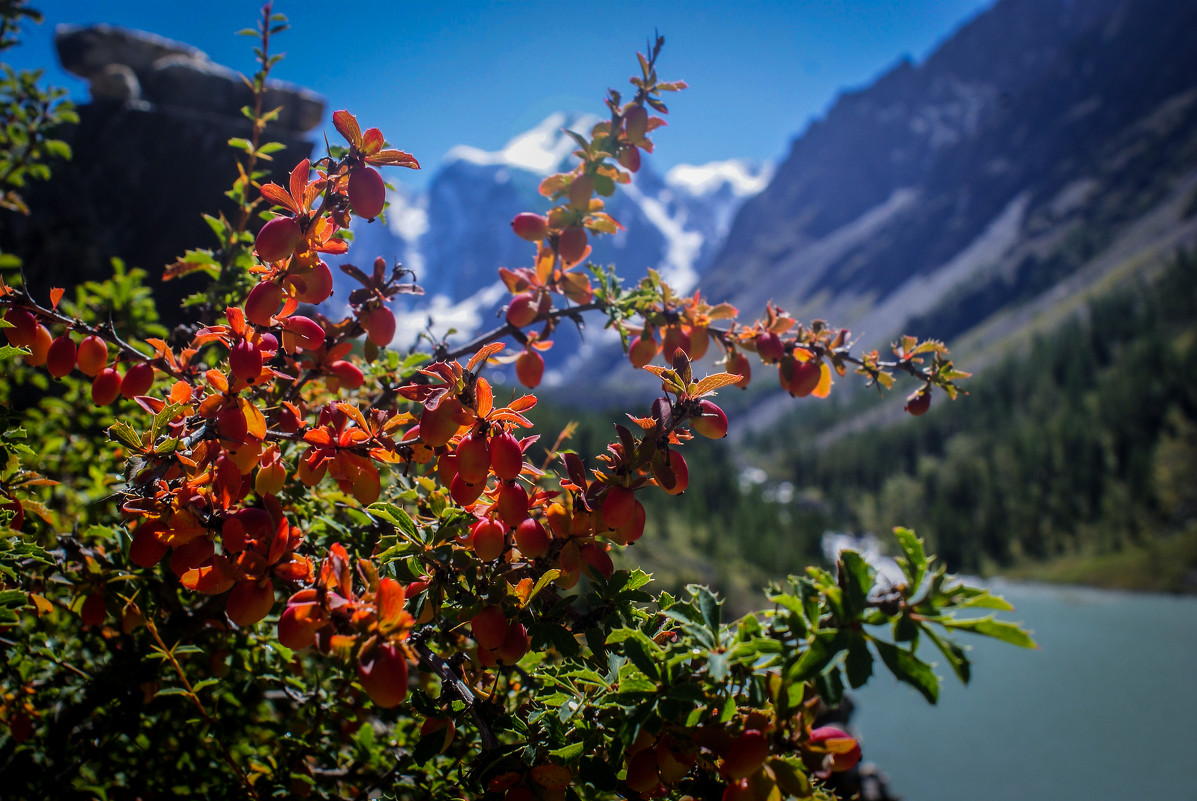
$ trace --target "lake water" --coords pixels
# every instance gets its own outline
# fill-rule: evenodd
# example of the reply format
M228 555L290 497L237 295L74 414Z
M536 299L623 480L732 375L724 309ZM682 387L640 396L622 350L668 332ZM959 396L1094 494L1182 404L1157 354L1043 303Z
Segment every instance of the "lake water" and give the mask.
M872 682L853 696L858 706L852 724L861 738L865 759L874 762L890 777L892 790L906 801L1121 801L1128 799L1197 801L1197 599L994 582L993 587L1017 608L1003 617L1021 622L1033 631L1041 650L1031 651L961 633L959 642L973 645L973 676L969 686L962 686L941 659L936 672L942 677L939 705L930 706L915 691L894 681L879 662ZM928 645L924 658L939 654Z

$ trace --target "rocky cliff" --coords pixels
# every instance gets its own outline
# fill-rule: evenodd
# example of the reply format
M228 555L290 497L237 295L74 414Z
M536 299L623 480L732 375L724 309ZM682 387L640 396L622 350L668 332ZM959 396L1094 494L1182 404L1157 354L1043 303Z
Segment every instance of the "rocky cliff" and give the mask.
M743 311L755 312L770 298L801 318L816 313L863 334L866 345L883 346L901 327L915 334L954 337L1010 309L1072 292L1119 267L1197 240L1190 202L1197 180L1197 5L1159 0L1001 0L956 33L922 64L902 61L874 84L842 95L827 114L798 138L767 189L744 204L722 250L700 284L711 297L731 297Z

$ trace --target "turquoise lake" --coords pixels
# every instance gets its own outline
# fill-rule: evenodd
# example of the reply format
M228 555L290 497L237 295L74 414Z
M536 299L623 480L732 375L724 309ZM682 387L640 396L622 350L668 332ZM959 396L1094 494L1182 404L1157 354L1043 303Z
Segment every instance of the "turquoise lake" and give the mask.
M958 641L973 646L973 678L964 688L941 660L936 669L942 680L939 705L930 706L916 692L894 681L879 663L873 682L853 695L858 707L852 723L862 742L865 759L876 763L890 778L892 790L906 801L1096 801L1134 799L1197 801L1197 599L998 582L990 585L1017 608L1002 617L1020 622L1032 630L1041 650L1031 651L962 634ZM928 646L924 658L939 655Z

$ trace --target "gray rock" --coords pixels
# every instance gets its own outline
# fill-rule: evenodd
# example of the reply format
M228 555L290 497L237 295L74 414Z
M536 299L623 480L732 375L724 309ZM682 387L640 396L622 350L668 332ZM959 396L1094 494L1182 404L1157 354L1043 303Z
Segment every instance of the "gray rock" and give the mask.
M55 44L61 64L68 72L89 80L100 73L111 64L122 64L129 67L141 78L157 60L170 56L185 56L197 61L209 61L208 56L197 48L150 33L100 24L88 26L61 24L55 28Z
M235 71L214 62L204 53L196 48L149 33L103 25L85 27L61 25L56 29L56 45L63 68L90 81L92 97L97 100L133 103L142 100L154 105L204 114L241 118L241 109L253 103L252 91ZM319 95L287 83L270 81L264 101L264 109L281 108L276 125L287 130L302 133L316 127L324 117L325 102Z

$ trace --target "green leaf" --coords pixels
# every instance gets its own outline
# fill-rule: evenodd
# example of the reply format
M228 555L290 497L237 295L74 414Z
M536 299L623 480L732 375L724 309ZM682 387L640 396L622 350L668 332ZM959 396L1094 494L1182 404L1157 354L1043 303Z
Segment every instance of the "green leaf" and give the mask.
M140 436L130 424L122 420L118 420L109 429L110 436L115 438L128 447L138 450L142 448Z
M965 585L961 585L947 590L953 597L953 606L960 607L987 608L1003 611L1013 611L1014 607L1003 598L991 594L989 590Z
M845 550L840 553L838 563L838 583L843 593L843 610L849 621L856 618L866 609L868 594L873 584L875 571L857 551Z
M854 690L864 685L872 675L873 656L867 647L867 643L863 635L856 634L850 638L845 667L849 683Z
M585 750L585 744L581 741L556 750L550 751L550 755L564 762L570 762L580 757Z
M928 563L922 540L918 539L913 531L900 527L895 527L894 533L902 550L904 555L903 559L897 560L908 578L911 593L916 592L923 580Z
M721 624L721 608L722 602L707 587L699 585L689 585L688 589L697 600L702 618L707 628L718 642L719 631Z
M637 629L622 628L613 631L606 641L608 645L622 644L624 652L635 666L648 677L655 680L660 678L660 665L664 657L664 652L649 637Z
M971 665L964 648L950 639L941 636L929 626L923 626L922 630L944 656L962 684L968 684L971 677Z
M923 662L906 650L884 641L873 639L873 644L884 662L894 676L901 681L910 685L920 692L930 704L936 704L938 695L938 680L929 665Z
M819 631L807 648L789 670L786 677L789 682L797 684L807 680L823 672L847 646L844 640L844 634L836 630Z
M406 512L401 508L393 504L385 502L377 502L367 507L367 512L391 524L409 539L414 541L418 541L417 531L414 523Z
M1038 649L1037 645L1026 631L1017 624L994 619L992 615L984 618L961 620L948 618L936 621L946 628L966 631L990 637L1025 648Z

